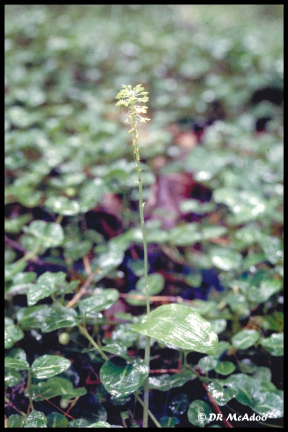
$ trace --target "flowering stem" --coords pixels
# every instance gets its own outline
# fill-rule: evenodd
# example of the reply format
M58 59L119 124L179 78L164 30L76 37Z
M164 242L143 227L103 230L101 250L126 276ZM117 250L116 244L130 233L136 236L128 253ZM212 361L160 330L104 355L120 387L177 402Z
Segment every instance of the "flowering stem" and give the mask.
M146 306L147 317L149 318L150 312L148 276L148 261L147 242L144 218L144 209L140 162L140 157L138 143L137 121L139 120L144 123L150 119L141 116L142 113L146 113L147 107L134 104L138 101L143 102L148 101L147 93L141 85L137 85L133 90L131 86L122 86L125 88L117 94L116 99L120 100L115 104L119 106L123 105L129 108L128 114L126 122L131 124L131 129L129 132L133 131L133 138L132 142L134 149L134 156L138 177L139 199L139 208L141 227L143 238L144 260L144 270ZM143 423L143 428L148 428L149 401L149 374L144 383ZM150 360L150 337L145 335L145 361L149 366Z

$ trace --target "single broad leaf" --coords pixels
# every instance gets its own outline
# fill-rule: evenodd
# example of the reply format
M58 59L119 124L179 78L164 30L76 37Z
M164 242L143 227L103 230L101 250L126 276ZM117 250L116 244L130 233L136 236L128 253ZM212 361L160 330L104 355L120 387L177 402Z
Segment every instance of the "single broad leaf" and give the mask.
M222 333L225 330L227 325L227 321L224 319L217 319L213 320L210 320L210 322L215 333L218 334Z
M58 214L66 216L73 216L79 214L81 210L78 201L74 200L69 200L67 197L63 196L50 196L46 201L44 205L49 210L57 214Z
M160 423L163 429L164 428L174 428L176 424L180 424L178 423L180 422L177 417L169 417L165 416L160 419Z
M87 393L86 389L82 388L74 388L72 382L65 378L59 377L52 377L45 381L41 381L36 384L31 384L31 390L32 398L36 401L40 401L44 399L50 399L57 396L60 396L66 399L83 396Z
M100 372L100 378L106 390L115 398L120 398L128 395L136 391L143 383L149 372L149 366L141 359L136 359L130 362L128 362L124 359L120 357L113 357L102 366Z
M37 306L32 306L24 308L19 309L16 314L17 319L19 324L23 330L31 330L37 328L41 328L43 322L45 322L47 317L49 317L50 313L51 306L45 305L35 305Z
M57 355L45 355L36 359L33 363L31 367L32 372L33 376L39 379L44 379L52 377L64 371L70 367L71 363L69 360Z
M50 332L57 329L67 327L73 327L79 324L81 320L81 318L74 309L70 308L61 307L61 306L57 304L53 304L49 309L49 314L46 315L45 320L43 320L41 324L41 328L42 332Z
M30 368L29 364L26 360L20 359L16 357L16 358L6 356L5 359L5 367L11 369L22 370L26 370Z
M273 333L272 335L266 338L261 338L260 343L263 347L269 351L273 356L283 356L284 352L284 334L282 333Z
M37 279L37 283L31 286L28 292L27 296L28 302L28 306L31 306L37 303L41 299L45 298L49 296L55 292L60 284L64 283L67 275L63 272L58 272L56 273L46 272Z
M181 212L186 213L193 213L198 214L211 213L216 208L216 204L212 202L203 203L198 200L194 199L185 199L180 202L179 207Z
M67 428L69 422L67 418L64 415L57 412L53 412L47 415L47 427L50 428Z
M149 388L161 391L166 392L173 388L181 387L182 386L189 381L194 379L197 378L197 375L193 373L193 372L189 370L189 371L180 372L174 375L164 374L157 376L150 376L149 379Z
M218 338L216 334L213 330L211 324L187 306L178 304L163 305L155 309L150 313L149 317L146 315L139 324L130 324L130 328L142 334L175 346L176 347L186 350L209 354L215 354L217 351Z
M82 316L90 312L99 312L107 309L111 307L118 300L119 294L118 290L111 288L106 288L104 289L98 288L94 290L93 295L88 298L79 301L79 308Z
M214 356L213 355L209 355L201 358L198 363L198 366L203 374L207 374L210 370L215 370L219 364L219 360Z
M27 416L23 427L26 428L46 428L47 426L47 420L46 416L42 412L34 410L29 414Z
M127 351L127 347L125 345L121 345L117 343L111 343L104 346L102 346L102 350L126 359L128 360L129 359L129 355Z
M254 411L260 415L265 415L269 418L281 418L283 415L283 399L281 395L277 392L263 392L262 386L260 385L258 380L249 376L242 374L235 374L226 379L226 384L234 386L238 391L236 397L237 401L244 405L248 406Z
M14 344L16 342L24 338L24 333L20 327L15 325L12 319L5 317L5 331L4 335L5 341L5 349L7 349L11 348Z
M220 362L219 362L215 369L215 372L222 375L229 375L233 373L236 368L236 367L232 362L226 361L222 361Z
M207 226L202 228L201 231L202 241L220 237L227 233L227 228L222 226L212 225L214 226Z
M209 254L212 264L214 264L219 269L224 271L239 270L242 260L242 256L238 252L225 248L214 247L209 253Z
M159 273L154 273L147 276L147 282L149 290L149 294L150 296L159 294L162 290L164 286L165 281L163 276ZM138 281L136 285L136 290L130 291L130 294L139 295L144 296L142 295L146 295L146 285L145 278L143 275ZM146 300L130 298L127 298L126 301L128 304L137 306L144 305L146 304Z
M25 420L23 417L17 414L13 414L8 418L7 423L7 428L23 428L23 427Z
M266 302L271 296L277 293L283 288L283 284L282 280L273 279L269 279L261 282L259 287L257 286L249 286L245 291L245 293L250 302L255 303L257 304Z
M209 417L209 416L212 412L211 408L210 407L206 402L199 400L194 400L189 406L187 413L188 418L189 422L196 426L203 427L210 422Z
M233 336L231 341L234 346L238 349L240 349L244 350L249 348L259 341L260 337L259 333L256 330L248 329L247 330L243 330L237 333Z
M7 282L13 279L15 276L16 275L24 270L27 265L27 263L19 260L20 261L18 261L14 263L6 263L5 266L5 282Z
M202 235L200 231L199 230L199 224L195 223L188 223L190 224L185 224L171 229L169 232L169 236L168 240L173 244L177 246L188 246L198 242L202 240Z
M63 241L64 237L63 229L60 224L54 223L48 223L44 221L40 220L35 220L37 221L32 221L28 227L26 225L23 229L24 232L32 236L37 240L35 243L34 247L38 246L37 245L45 250L52 247L56 247L61 245Z
M227 381L214 380L208 384L208 391L219 406L223 406L237 395L238 391L237 389L230 384L229 387L226 382Z
M88 426L92 423L87 420L82 418L74 420L73 420L69 422L67 427L70 428L83 428L90 427Z
M4 376L5 387L13 387L20 383L22 379L22 375L16 370L14 369L10 369L5 367L5 371Z

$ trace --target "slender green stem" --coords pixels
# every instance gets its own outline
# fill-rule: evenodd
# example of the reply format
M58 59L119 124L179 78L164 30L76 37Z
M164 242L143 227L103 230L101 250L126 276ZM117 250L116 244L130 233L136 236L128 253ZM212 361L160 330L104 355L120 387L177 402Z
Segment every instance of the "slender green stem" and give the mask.
M152 411L148 410L148 413L150 417L158 428L162 428L161 424L158 421L155 417L151 412ZM135 393L135 397L139 403L143 406L144 406L144 404L140 397Z
M79 325L78 327L81 334L86 337L89 341L96 349L105 361L108 361L108 358L102 350L97 344L94 340L90 335L88 332L83 326Z
M32 372L31 368L29 368L28 373L27 387L28 395L30 406L32 410L33 412L34 410L33 402L32 398L31 387L32 376Z
M138 143L138 134L136 126L135 112L134 105L134 101L132 98L131 103L132 125L133 135L134 155L138 177L139 197L139 209L141 226L143 238L144 260L144 274L145 282L146 304L146 309L147 315L149 318L150 310L149 294L148 277L148 259L147 242L145 226L144 215L144 209L143 196L141 176L140 159ZM144 383L144 396L143 425L143 429L148 427L149 398L149 374ZM145 361L149 366L150 360L150 337L145 335Z

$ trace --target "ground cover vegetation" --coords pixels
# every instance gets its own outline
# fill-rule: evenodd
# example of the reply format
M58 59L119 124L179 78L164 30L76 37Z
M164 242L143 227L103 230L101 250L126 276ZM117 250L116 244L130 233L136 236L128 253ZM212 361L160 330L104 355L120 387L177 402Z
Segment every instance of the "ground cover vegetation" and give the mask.
M5 416L6 427L281 427L283 415L283 126L283 33L282 5L7 5L5 9Z

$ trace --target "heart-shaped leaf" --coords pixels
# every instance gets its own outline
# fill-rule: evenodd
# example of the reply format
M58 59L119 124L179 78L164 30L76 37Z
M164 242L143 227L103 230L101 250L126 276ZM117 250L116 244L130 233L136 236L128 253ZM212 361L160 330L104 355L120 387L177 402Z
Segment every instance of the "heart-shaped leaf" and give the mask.
M150 313L149 317L146 315L139 324L129 325L132 329L142 334L175 346L181 349L203 353L216 354L217 350L218 339L216 334L213 330L211 324L203 318L196 312L192 311L188 306L177 304L169 304L158 307Z

